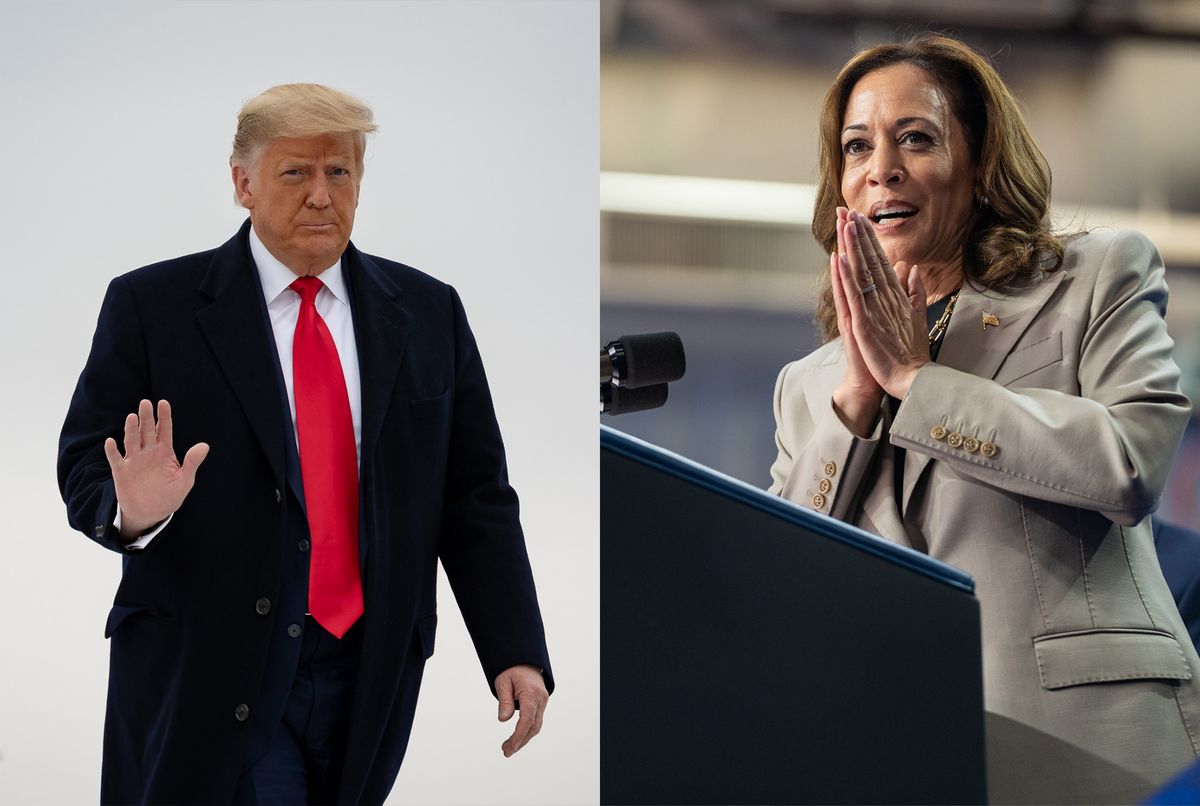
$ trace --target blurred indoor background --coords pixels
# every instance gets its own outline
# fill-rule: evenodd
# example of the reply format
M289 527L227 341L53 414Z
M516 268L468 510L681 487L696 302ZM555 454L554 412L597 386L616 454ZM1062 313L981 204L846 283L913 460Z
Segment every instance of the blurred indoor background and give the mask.
M951 33L987 55L1026 109L1027 120L1054 173L1054 218L1063 228L1134 227L1154 240L1165 260L1171 293L1168 321L1189 397L1200 402L1200 147L1200 3L1185 0L908 0L902 4L883 0L603 0L601 84L601 343L625 334L675 329L688 353L688 374L671 388L667 408L604 419L609 424L765 489L774 457L772 391L779 368L818 345L813 315L817 277L828 263L809 232L817 161L817 116L822 96L841 66L856 50L926 30ZM1168 520L1200 530L1200 420L1193 416L1159 513Z

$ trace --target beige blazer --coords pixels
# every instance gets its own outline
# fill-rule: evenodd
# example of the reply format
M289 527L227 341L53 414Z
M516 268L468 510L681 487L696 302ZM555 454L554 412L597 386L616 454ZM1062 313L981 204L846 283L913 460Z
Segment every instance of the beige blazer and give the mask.
M775 390L777 456L771 492L957 566L974 576L981 610L990 799L994 802L1133 802L1194 760L1200 740L1200 663L1157 564L1148 515L1155 509L1190 411L1163 318L1167 297L1162 263L1153 245L1140 233L1107 231L1078 236L1067 247L1064 270L1048 274L1031 290L1011 296L963 287L937 362L922 368L892 420L884 407L874 435L854 438L832 409L831 394L845 373L840 339L783 368ZM906 449L901 500L895 495L895 445Z

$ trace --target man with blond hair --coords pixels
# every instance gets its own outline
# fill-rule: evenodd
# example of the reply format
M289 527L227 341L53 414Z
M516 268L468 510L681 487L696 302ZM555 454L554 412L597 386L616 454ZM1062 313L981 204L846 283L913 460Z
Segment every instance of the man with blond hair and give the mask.
M360 252L349 242L362 179L365 136L376 129L369 108L354 98L318 84L276 86L244 104L230 160L236 199L250 214L236 235L217 249L148 266L113 279L102 306L92 348L70 404L59 445L59 482L72 526L123 557L123 574L106 627L111 653L101 792L104 803L379 803L391 790L407 745L424 664L434 650L436 562L442 560L503 719L521 714L502 751L510 756L537 734L553 683L538 604L499 433L480 357L455 289L409 267Z

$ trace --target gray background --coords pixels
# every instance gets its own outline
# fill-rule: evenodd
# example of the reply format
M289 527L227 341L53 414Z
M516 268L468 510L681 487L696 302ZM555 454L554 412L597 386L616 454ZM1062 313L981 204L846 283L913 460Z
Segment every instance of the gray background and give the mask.
M3 422L7 425L0 475L0 506L6 517L0 591L0 803L89 803L97 800L107 660L103 627L119 575L119 559L68 529L53 474L58 430L90 343L102 294L111 277L150 262L214 247L231 236L245 216L233 203L227 161L237 111L243 101L273 84L312 80L357 94L373 106L381 131L370 141L354 240L361 249L417 266L458 287L483 351L517 489L558 681L543 734L511 760L498 747L511 729L495 722L496 709L447 586L442 584L437 652L428 665L411 745L391 801L410 803L580 803L598 800L598 519L594 372L597 314L598 15L591 2L8 4L0 6L0 94L6 183L0 198L0 229L5 247L0 317Z

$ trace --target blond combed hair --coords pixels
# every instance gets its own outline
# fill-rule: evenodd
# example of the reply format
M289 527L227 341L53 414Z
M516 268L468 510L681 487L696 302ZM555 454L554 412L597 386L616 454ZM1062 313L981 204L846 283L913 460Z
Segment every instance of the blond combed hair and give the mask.
M264 144L272 139L283 137L301 138L332 134L350 134L354 139L357 165L361 176L367 134L377 131L372 111L364 102L350 95L320 84L298 83L274 86L246 102L239 113L230 161L231 166L238 165L250 172Z
M1016 291L1036 279L1042 272L1062 267L1065 235L1052 231L1049 212L1052 173L1024 121L1017 101L989 62L961 41L947 36L927 32L901 43L881 45L861 51L843 67L824 99L820 124L820 172L811 231L827 254L836 249L836 207L845 203L841 193L843 158L840 141L844 113L853 88L866 73L899 64L911 64L926 72L948 96L953 114L962 126L974 167L978 170L977 205L962 247L964 275L969 284L1006 293ZM824 342L839 336L831 280L827 272L822 275L816 318Z

